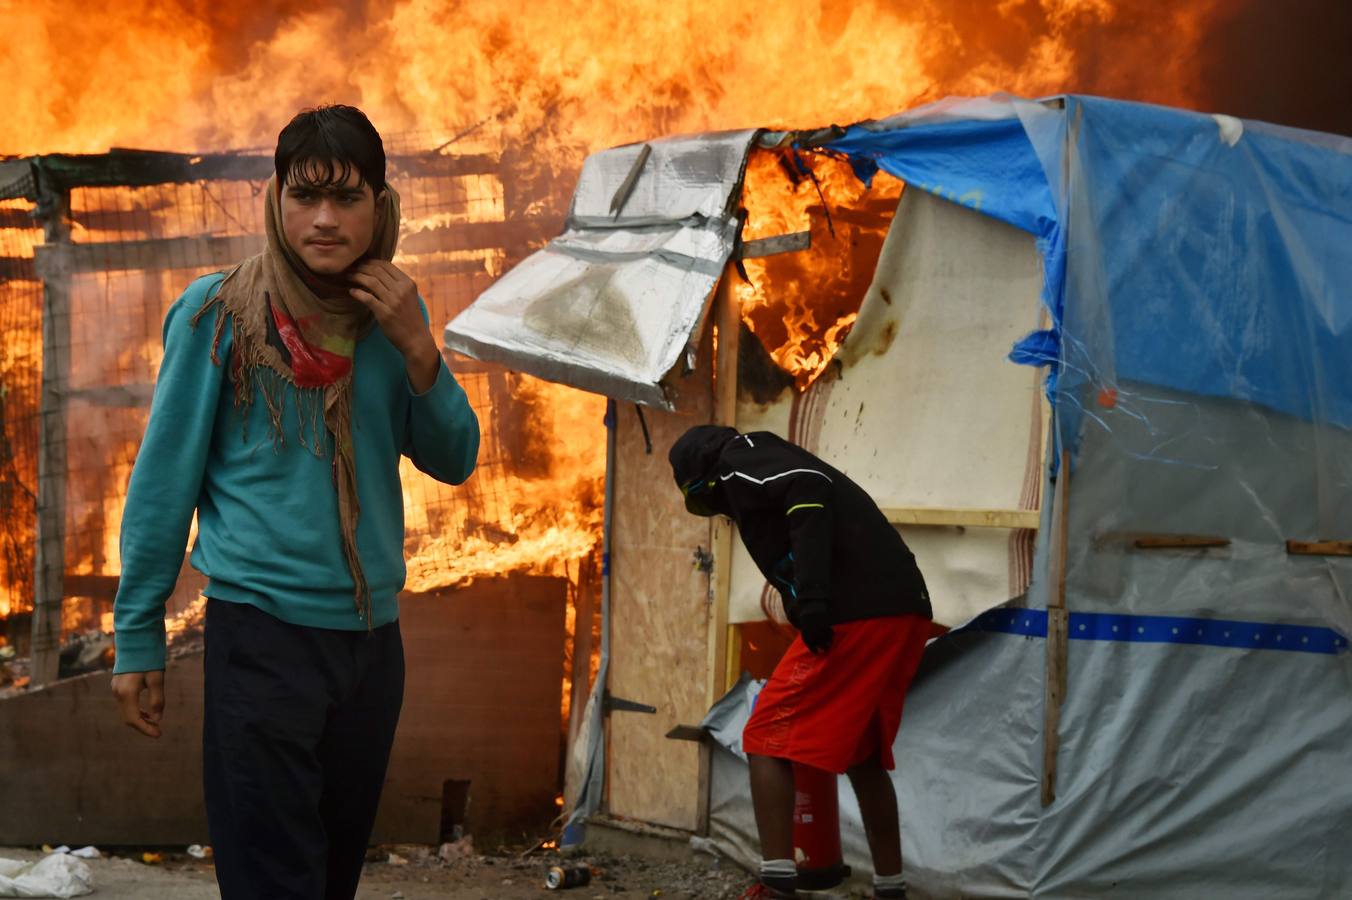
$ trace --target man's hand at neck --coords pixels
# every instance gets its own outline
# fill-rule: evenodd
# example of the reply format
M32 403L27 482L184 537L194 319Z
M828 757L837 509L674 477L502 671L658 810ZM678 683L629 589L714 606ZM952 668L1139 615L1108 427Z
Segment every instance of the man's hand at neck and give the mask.
M348 272L352 282L351 295L371 311L378 325L389 340L404 356L409 384L415 393L425 393L435 383L441 364L441 356L422 314L416 284L404 273L390 262L379 260L366 260Z

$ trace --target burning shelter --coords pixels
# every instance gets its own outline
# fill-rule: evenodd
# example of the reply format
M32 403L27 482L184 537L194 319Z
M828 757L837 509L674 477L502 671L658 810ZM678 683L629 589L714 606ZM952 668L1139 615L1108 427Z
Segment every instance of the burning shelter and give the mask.
M108 693L112 606L119 576L118 533L126 485L148 414L166 309L194 277L232 265L263 245L261 191L274 166L270 154L115 151L95 156L44 156L0 161L0 662L0 755L9 776L0 795L0 843L184 844L206 839L200 784L202 578L185 563L169 607L170 656L165 738L148 743L121 725ZM575 691L585 698L589 683L593 584L600 519L602 402L589 395L466 359L455 370L481 420L483 440L477 473L453 490L404 465L408 582L402 605L410 679L377 838L432 843L460 827L483 837L543 828L554 814L561 781L560 753ZM398 263L418 282L434 322L450 318L558 225L537 184L512 172L512 161L485 140L480 148L411 135L388 139L390 181L404 198ZM557 439L589 429L599 436L594 442Z
M1347 748L1352 737L1349 472L1352 336L1352 141L1255 122L1074 95L1038 103L1003 96L937 104L891 118L812 134L747 131L656 141L595 153L584 166L564 233L506 274L446 327L447 347L610 396L601 669L570 764L573 821L629 820L710 837L728 854L748 862L758 855L738 736L757 688L739 672L766 675L783 645L772 594L726 525L685 515L664 452L687 426L709 422L775 430L821 455L870 490L916 552L946 634L931 643L895 748L908 874L925 895L1078 896L1118 889L1136 896L1347 892L1352 865L1338 849L1352 824ZM848 862L868 865L861 824L843 790Z

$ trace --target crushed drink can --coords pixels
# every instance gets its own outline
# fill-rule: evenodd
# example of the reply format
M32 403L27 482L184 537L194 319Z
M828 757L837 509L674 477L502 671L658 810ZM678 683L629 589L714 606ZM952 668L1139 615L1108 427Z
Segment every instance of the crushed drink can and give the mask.
M545 885L547 889L554 890L568 889L587 885L591 882L592 872L588 866L551 866L547 873Z

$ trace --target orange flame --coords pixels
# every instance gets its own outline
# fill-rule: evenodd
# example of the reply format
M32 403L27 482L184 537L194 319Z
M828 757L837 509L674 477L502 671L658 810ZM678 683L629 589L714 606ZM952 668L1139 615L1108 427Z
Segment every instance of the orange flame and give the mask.
M1187 103L1196 80L1188 69L1216 0L1196 0L1129 19L1114 0L1004 0L973 12L948 0L902 5L880 0L788 0L765 8L722 0L686 5L649 0L596 5L579 0L508 6L489 0L374 0L315 8L297 2L220 4L134 0L96 9L75 0L49 0L6 6L7 41L0 72L10 103L0 129L0 152L102 151L113 145L177 149L268 146L291 111L323 101L352 102L366 109L383 132L419 130L444 141L481 122L499 123L510 142L529 141L542 150L538 163L570 171L577 152L667 133L759 125L808 127L884 115L945 94L1004 90L1033 95L1071 89L1120 94L1158 102ZM1159 66L1149 77L1103 64L1109 40L1135 47L1134 29L1152 38Z
M750 240L809 230L812 246L809 250L744 261L749 281L734 283L744 321L765 347L776 364L791 375L801 391L825 369L854 322L902 188L901 181L879 172L870 190L857 180L847 162L821 153L795 153L791 150L756 150L748 162L743 200L748 214L743 237Z

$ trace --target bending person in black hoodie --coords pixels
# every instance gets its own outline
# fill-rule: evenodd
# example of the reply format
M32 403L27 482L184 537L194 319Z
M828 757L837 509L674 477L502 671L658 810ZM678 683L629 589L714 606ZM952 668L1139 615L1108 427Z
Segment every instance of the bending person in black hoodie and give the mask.
M689 511L700 516L726 515L733 520L754 562L782 595L786 614L799 633L763 689L742 738L749 759L753 800L763 856L759 880L765 896L793 897L797 888L792 833L794 762L848 775L858 799L874 864L875 897L905 897L896 796L888 771L894 767L891 749L900 722L903 700L930 632L931 609L925 583L911 552L868 494L846 476L808 452L768 432L740 434L732 428L705 425L689 429L673 446L668 457Z

